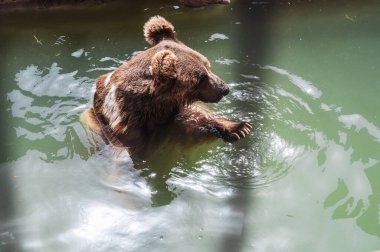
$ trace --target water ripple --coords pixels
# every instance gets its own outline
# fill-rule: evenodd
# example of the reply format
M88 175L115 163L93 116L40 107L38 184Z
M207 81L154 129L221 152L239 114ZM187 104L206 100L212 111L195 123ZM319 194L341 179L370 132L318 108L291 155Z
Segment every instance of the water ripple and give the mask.
M262 69L272 70L278 74L285 76L289 79L290 82L298 87L306 94L310 96L315 99L319 99L322 95L322 91L321 91L314 86L311 82L305 80L299 76L293 74L284 69L278 68L280 67L271 66L267 65L267 66L262 67Z
M31 148L38 148L46 154L45 160L61 159L70 156L73 150L83 157L88 157L88 151L85 146L88 141L84 138L83 129L79 123L79 116L89 104L88 95L93 93L93 80L85 77L77 77L78 72L76 71L69 73L61 73L62 70L57 63L53 63L50 68L41 69L34 65L29 66L17 73L15 79L18 87L7 94L7 98L11 105L11 111L13 118L16 135L20 141L32 141L27 145L32 144ZM42 150L46 148L32 142L43 142L49 146L47 151ZM76 141L79 145L71 145Z

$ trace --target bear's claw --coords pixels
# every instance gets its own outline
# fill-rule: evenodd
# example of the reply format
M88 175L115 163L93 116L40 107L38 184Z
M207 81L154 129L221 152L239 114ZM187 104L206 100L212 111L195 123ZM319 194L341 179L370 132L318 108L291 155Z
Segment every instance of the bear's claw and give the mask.
M252 128L252 127L249 123L245 122L238 123L234 122L230 122L232 123L224 128L224 130L223 139L227 142L234 142L239 140L247 136L250 132Z

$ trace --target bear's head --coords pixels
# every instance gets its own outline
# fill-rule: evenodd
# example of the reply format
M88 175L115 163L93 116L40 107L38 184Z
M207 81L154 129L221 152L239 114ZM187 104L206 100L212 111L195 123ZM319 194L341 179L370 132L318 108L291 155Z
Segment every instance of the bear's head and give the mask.
M211 66L207 58L194 50L188 47L176 38L176 33L172 24L160 16L154 16L144 25L144 35L146 39L153 47L149 49L151 57L149 72L153 81L150 91L153 94L162 95L169 94L176 97L181 97L181 101L186 104L189 104L196 101L200 101L208 103L213 103L218 102L221 98L229 93L229 88L222 80L211 71Z

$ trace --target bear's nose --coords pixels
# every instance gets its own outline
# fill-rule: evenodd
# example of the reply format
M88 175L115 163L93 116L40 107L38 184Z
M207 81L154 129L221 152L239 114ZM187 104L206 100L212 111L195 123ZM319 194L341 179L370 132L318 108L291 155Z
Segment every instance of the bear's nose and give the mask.
M225 87L222 92L223 97L224 96L228 95L230 90L229 89L228 87Z

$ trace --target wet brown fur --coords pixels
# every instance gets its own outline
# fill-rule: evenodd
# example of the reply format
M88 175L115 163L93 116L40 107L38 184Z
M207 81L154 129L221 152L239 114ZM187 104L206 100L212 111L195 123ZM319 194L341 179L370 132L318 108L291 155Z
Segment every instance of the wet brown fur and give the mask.
M229 142L235 141L247 135L252 128L247 122L235 122L227 119L214 116L194 103L198 101L209 102L217 102L228 93L228 88L222 80L211 72L211 65L204 56L188 47L177 39L173 25L161 17L155 16L144 25L144 34L147 41L153 46L122 65L113 72L111 77L106 74L101 76L97 79L93 105L87 112L85 123L98 134L109 140L114 145L127 147L133 149L141 145L157 127L171 123L177 124L187 134L219 137ZM109 82L106 81L108 76Z

